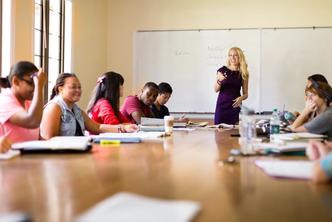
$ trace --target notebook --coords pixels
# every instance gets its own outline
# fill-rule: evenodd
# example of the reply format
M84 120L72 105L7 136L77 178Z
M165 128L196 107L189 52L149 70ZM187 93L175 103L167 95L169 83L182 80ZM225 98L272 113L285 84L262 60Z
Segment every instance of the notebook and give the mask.
M275 177L285 178L304 179L310 179L312 175L312 171L314 163L315 162L309 161L301 161L297 160L293 161L283 160L256 160L255 163L257 166L264 170L264 172L270 176Z
M59 137L54 137L49 140L39 140L23 142L19 143L15 143L12 145L12 149L15 150L21 150L21 152L86 152L91 150L92 146L91 141L92 143L92 139L90 137L80 136L57 136Z
M112 197L106 199L96 205L78 218L77 222L107 222L111 221L122 222L183 222L191 221L198 213L201 207L198 202L190 201L166 200L158 199L125 192L121 192L112 196Z

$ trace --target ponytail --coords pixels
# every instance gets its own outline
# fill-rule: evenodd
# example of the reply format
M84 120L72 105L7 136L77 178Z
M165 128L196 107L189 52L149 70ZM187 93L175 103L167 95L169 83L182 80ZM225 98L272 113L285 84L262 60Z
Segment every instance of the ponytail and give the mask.
M77 78L77 76L73 73L61 73L58 77L56 81L55 85L52 90L51 97L50 95L50 100L52 100L57 94L58 96L59 91L59 87L64 85L65 83L65 79L70 77L74 77Z
M1 77L0 80L0 87L3 88L10 88L11 86L10 82L8 78L9 77Z

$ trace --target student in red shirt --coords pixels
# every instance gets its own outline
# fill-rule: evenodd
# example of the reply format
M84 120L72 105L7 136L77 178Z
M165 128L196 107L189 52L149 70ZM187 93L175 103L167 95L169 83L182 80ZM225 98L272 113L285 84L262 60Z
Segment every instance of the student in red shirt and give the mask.
M87 108L87 112L90 118L96 122L100 124L107 124L116 125L124 123L130 123L129 119L123 116L119 109L120 99L123 95L123 90L124 78L120 74L113 72L106 72L102 76L98 78L97 84L92 92L90 100Z
M139 94L135 96L128 96L125 100L123 105L120 110L123 115L128 118L131 122L139 124L141 121L141 117L154 117L150 109L150 107L155 101L158 95L159 90L158 85L157 85L153 82L147 82Z

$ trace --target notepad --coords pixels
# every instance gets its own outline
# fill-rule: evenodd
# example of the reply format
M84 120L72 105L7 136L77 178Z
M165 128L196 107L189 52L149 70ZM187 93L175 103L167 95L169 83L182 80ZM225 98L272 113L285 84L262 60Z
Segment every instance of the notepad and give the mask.
M287 178L302 179L310 179L312 175L312 171L314 163L315 162L309 161L301 161L273 160L256 160L255 163L257 166L263 169L265 173L273 177Z
M165 200L147 197L130 193L122 192L117 194L116 194L111 197L104 200L82 215L78 218L77 222L107 222L111 221L122 222L181 222L191 221L198 213L201 207L198 202L191 201Z
M16 150L20 150L25 152L42 151L77 151L81 152L84 151L88 151L92 148L91 143L92 139L90 137L80 136L57 136L59 137L54 137L49 140L39 140L16 143L12 145L12 149Z

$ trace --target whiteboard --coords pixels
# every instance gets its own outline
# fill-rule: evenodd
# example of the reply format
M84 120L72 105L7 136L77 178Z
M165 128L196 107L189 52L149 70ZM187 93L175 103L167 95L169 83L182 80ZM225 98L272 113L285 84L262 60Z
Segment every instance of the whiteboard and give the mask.
M288 110L299 110L303 108L304 88L307 76L314 73L324 73L331 81L332 57L332 46L329 42L332 36L332 28L317 29L302 28L304 29L254 29L220 30L166 31L144 31L136 32L134 38L134 75L133 90L138 91L146 82L151 81L158 83L167 82L173 86L173 94L167 105L171 112L214 112L218 94L214 92L213 87L217 70L226 63L228 48L235 46L239 47L244 51L247 61L250 75L249 82L249 97L243 104L258 111L268 111L274 108L282 109L284 105Z
M262 30L261 79L261 110L271 110L274 108L283 109L284 105L286 110L294 110L301 111L304 107L304 93L307 77L313 74L320 73L326 77L331 85L332 81L332 28L300 28L298 29L268 29Z

